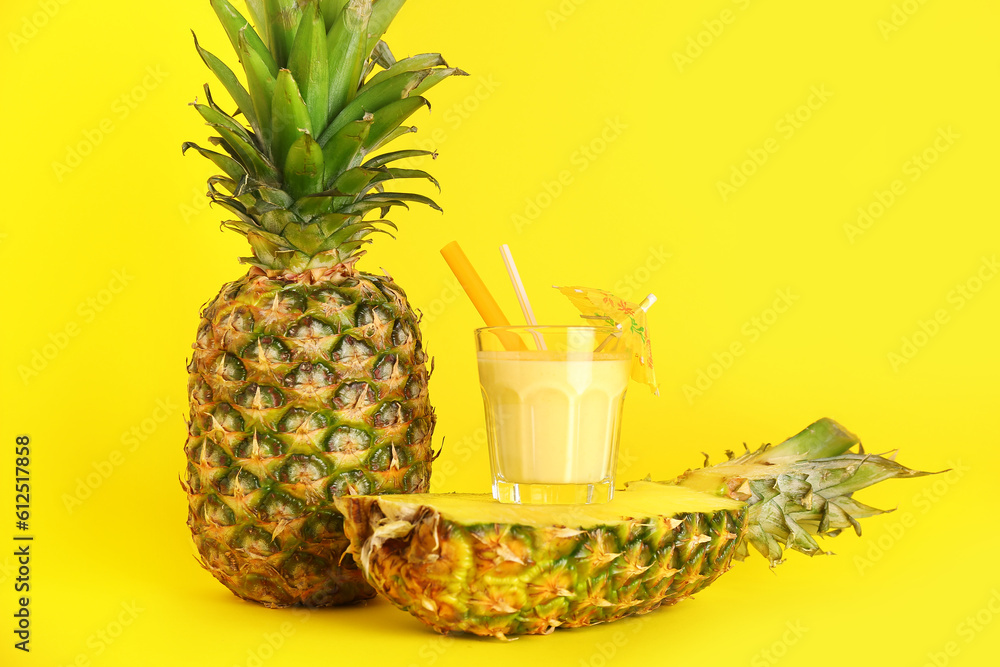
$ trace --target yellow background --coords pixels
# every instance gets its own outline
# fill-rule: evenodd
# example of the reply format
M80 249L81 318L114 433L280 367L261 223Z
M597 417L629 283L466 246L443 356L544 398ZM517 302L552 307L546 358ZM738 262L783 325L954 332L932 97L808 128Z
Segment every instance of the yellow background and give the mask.
M205 160L179 154L182 140L204 141L208 131L187 104L211 77L194 52L188 28L219 55L230 49L207 2L138 3L119 0L5 0L0 11L4 196L0 221L0 259L4 268L0 458L0 664L119 665L472 664L641 664L988 665L1000 647L996 499L1000 281L988 269L1000 250L996 194L1000 132L997 120L1000 8L989 0L803 2L792 0L468 2L412 0L387 35L397 57L438 49L473 76L447 81L430 93L434 111L419 118L415 145L435 145L444 215L419 209L399 215L399 239L379 241L363 266L389 270L425 315L424 335L437 366L430 388L445 443L433 489L487 491L488 471L470 331L479 321L437 252L448 240L459 239L512 318L517 311L495 247L509 242L541 319L566 321L572 315L549 284L584 284L660 296L651 318L661 397L634 386L627 401L621 477L669 477L742 442L778 441L825 414L839 419L876 451L901 448L900 461L926 470L957 469L951 476L888 483L860 497L898 512L866 521L861 540L849 534L824 544L839 555L810 559L795 553L773 574L756 555L692 601L640 619L510 643L438 637L385 602L313 612L271 611L236 599L196 564L185 522L186 502L176 477L183 466L186 361L200 305L243 271L234 258L246 252L244 240L217 227L223 213L204 205ZM13 577L13 440L25 432L33 440L32 653L12 649ZM859 206L877 212L898 178L894 200L864 230L856 226ZM735 171L754 172L724 200L718 186ZM68 173L57 168L72 149L89 152ZM792 295L786 312L770 311L780 294ZM36 376L20 372L47 350Z

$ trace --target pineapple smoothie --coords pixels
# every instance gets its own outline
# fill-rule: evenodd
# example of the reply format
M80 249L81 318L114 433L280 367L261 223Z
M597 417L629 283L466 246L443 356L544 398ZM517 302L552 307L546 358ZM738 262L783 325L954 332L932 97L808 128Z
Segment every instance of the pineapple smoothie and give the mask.
M494 477L502 483L522 485L607 485L610 498L623 401L630 373L631 357L625 353L480 350L477 358L491 448Z

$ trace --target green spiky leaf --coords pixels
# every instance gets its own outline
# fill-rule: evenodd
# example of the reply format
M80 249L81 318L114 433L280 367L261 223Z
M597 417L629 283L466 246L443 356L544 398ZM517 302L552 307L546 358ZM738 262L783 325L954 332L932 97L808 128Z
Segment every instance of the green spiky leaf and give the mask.
M322 150L309 134L303 134L295 142L288 151L284 167L285 186L290 196L295 198L315 192L322 187L323 171L323 154Z
M301 92L308 109L312 127L317 129L325 126L327 119L327 110L329 90L329 70L327 56L326 31L318 3L311 10L307 10L295 38L289 58L289 69Z
M373 113L388 104L406 97L418 86L421 80L427 76L428 71L402 73L360 93L337 115L319 138L320 144L325 146L332 136L349 123L360 119L367 113Z
M201 47L194 32L192 31L195 43L196 49L203 61L210 70L223 85L255 132L259 134L260 130L256 114L249 93L240 82L233 71L216 56Z
M224 172L227 176L235 181L239 181L246 177L247 173L240 163L228 155L223 154L203 148L192 142L186 142L182 144L182 154L186 154L187 150L193 148L204 157L210 160Z
M409 201L424 204L438 211L444 211L439 205L431 199L422 195L410 193L391 192L393 193L373 193L365 195L361 200L373 203L381 203L389 205L399 205L399 202L404 202Z
M337 132L323 148L325 163L324 185L328 185L341 173L357 165L362 154L362 146L369 134L371 127L374 122L374 116L369 114L364 118L347 124Z
M371 53L374 49L403 5L406 0L377 0L374 4L371 18L369 24L367 38L367 53Z
M363 150L365 154L369 153L387 142L388 137L394 133L407 118L425 105L429 109L430 105L425 98L418 96L412 96L388 104L374 112L374 122L368 135L363 145Z
M282 68L279 72L276 82L271 106L272 154L279 170L284 168L285 159L289 150L303 135L312 133L309 111L290 71Z
M371 77L361 88L366 89L402 73L419 71L439 67L447 67L447 64L440 54L431 53L412 56L396 62L395 64Z
M440 185L436 179L426 171L413 169L395 168L383 168L378 173L371 181L370 184L383 183L386 181L396 179L426 179L436 186L440 193Z
M329 29L328 46L330 69L327 120L335 118L355 96L359 83L364 62L367 55L365 48L367 27L372 10L371 3L367 0L351 0L338 15Z
M239 40L239 54L245 70L249 95L251 100L255 115L259 122L259 132L262 144L269 148L271 144L272 102L276 80L268 66L248 44L245 33L241 33ZM269 152L272 160L274 154Z
M362 166L373 168L381 166L397 160L428 156L436 158L437 154L433 151L414 149L407 149L382 154L366 161Z
M211 4L231 43L234 50L239 54L241 37L247 42L248 48L256 54L267 67L272 76L277 76L277 65L271 53L254 29L240 12L235 9L227 0L210 0Z
M263 0L264 9L269 27L269 48L279 68L286 67L296 33L302 17L302 10L298 0Z

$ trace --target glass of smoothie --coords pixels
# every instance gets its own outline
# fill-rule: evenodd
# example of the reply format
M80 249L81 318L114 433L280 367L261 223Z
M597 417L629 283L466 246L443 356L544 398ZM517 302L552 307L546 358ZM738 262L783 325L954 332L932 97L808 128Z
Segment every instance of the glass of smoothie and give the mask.
M485 410L491 464L493 496L502 503L596 503L609 501L613 494L615 473L624 399L633 357L620 331L612 327L572 326L503 326L476 329L478 369Z

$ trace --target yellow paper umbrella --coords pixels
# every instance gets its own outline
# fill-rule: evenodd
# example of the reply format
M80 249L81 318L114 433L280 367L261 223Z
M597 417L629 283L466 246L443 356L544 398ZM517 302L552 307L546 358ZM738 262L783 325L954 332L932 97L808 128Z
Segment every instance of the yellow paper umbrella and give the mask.
M646 310L657 300L654 294L648 294L640 304L634 304L618 297L605 290L582 287L556 287L559 291L570 299L571 303L579 309L584 319L608 324L619 329L633 351L633 361L631 371L631 378L636 381L648 385L654 393L658 395L658 388L656 382L649 334L646 317Z

